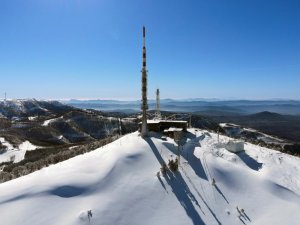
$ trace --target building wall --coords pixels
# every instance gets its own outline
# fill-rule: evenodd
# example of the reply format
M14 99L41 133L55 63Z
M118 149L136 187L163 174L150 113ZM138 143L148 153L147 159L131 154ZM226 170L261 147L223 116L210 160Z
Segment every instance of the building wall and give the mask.
M169 127L182 128L185 132L187 129L187 121L186 123L182 122L170 121L161 121L160 124L160 131L164 131L166 129L171 128Z
M185 131L187 130L187 121L186 123L177 121L161 121L157 123L147 123L148 129L148 131L158 132L162 132L166 129L167 129L171 128L169 127L182 128L184 132ZM141 122L139 125L139 131L141 131Z

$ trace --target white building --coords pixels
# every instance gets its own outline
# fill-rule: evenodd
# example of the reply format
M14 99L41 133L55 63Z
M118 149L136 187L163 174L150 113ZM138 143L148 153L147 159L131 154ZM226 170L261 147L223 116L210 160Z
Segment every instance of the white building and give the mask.
M225 146L226 149L231 152L236 153L242 151L244 151L244 142L242 141L238 141L230 140Z

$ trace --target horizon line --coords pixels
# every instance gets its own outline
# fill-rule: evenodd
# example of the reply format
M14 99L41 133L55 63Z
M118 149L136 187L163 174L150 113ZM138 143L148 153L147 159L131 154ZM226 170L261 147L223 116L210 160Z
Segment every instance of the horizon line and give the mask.
M125 99L119 98L121 99L115 98L6 98L8 99L1 98L0 101L21 101L27 100L48 101L57 101L61 102L76 101L109 101L128 102L132 102L141 101L141 99L131 98ZM300 101L300 99L284 98L267 98L263 99L263 98L259 99L241 98L164 98L160 101L164 100L183 101L191 101L189 102L198 101ZM147 99L150 101L156 101L156 99Z

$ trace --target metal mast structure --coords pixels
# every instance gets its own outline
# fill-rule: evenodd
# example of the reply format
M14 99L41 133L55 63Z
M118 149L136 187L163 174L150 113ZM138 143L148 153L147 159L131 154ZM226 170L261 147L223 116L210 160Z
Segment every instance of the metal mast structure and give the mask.
M160 92L158 88L156 91L156 106L155 119L159 120L161 119L160 104Z
M146 60L146 56L145 37L145 28L143 25L143 58L142 71L141 69L142 75L142 103L141 107L142 111L142 120L141 135L142 137L146 137L148 135L147 120L147 111L148 107L147 98L147 77Z

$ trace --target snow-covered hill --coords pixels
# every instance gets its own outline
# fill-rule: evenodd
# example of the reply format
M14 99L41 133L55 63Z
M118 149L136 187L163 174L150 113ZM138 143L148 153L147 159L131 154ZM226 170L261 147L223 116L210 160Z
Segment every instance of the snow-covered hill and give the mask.
M24 100L14 100L0 101L0 136L15 147L27 140L36 145L48 147L52 145L60 145L78 143L97 141L113 135L119 134L120 130L124 134L137 130L139 122L135 119L127 120L126 115L117 113L103 113L99 111L91 110L84 110L65 105L56 101L38 101L34 99L26 99Z
M246 128L242 126L236 124L228 123L221 123L218 125L223 128L227 136L234 137L238 138L239 137L247 138L247 140L253 140L260 141L265 144L274 144L279 146L283 146L287 144L289 144L288 141L272 136L251 128Z
M46 115L50 114L54 112L59 112L63 111L64 112L69 110L73 108L68 106L67 106L57 101L39 101L35 99L13 99L15 100L10 100L2 101L0 99L0 112L2 117L12 118L16 120L20 119L20 117L31 117L39 115ZM50 110L51 112L48 111Z
M181 164L178 172L174 173L168 172L166 176L158 174L162 163L176 157L177 147L172 139L165 140L155 135L150 138L142 139L137 132L127 135L104 147L17 179L4 183L0 185L0 212L1 224L10 225L18 224L27 225L40 224L47 225L98 224L129 225L152 224L195 224L225 224L247 224L298 225L300 220L300 159L275 151L250 144L245 145L246 151L237 155L229 152L217 143L217 134L192 129L182 152ZM220 141L225 143L229 138L221 136ZM87 216L90 209L93 217ZM217 184L212 185L213 178Z

